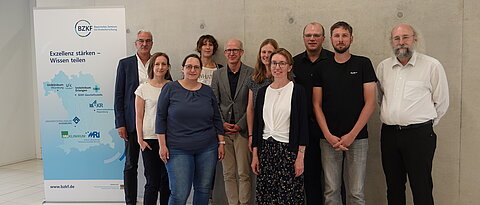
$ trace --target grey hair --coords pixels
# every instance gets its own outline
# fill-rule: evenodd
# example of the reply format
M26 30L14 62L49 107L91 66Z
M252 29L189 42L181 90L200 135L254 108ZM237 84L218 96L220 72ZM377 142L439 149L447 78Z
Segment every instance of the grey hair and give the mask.
M148 33L151 37L153 42L153 36L151 32L147 30L141 29L139 31L138 29L137 36L141 33Z
M403 24L406 25L411 28L411 31L412 29L414 39L417 39L417 41L419 36L418 34L414 27L408 24ZM390 36L390 40L392 43L393 39L393 36L391 35ZM398 27L398 25L392 29L391 33L392 34L394 29Z
M228 41L227 39L227 43L229 41L233 41L234 40L239 42L240 49L243 50L243 42L237 39L229 39ZM227 44L224 45L224 51L226 48Z
M413 46L413 49L419 52L424 52L427 50L426 45L423 41L422 34L422 33L417 31L412 25L406 24L404 25L408 25L411 29L413 33L413 36L415 40L415 42ZM390 34L390 39L389 37L390 43L392 43L393 39L391 35ZM395 26L394 28L396 28ZM393 32L393 29L392 30Z

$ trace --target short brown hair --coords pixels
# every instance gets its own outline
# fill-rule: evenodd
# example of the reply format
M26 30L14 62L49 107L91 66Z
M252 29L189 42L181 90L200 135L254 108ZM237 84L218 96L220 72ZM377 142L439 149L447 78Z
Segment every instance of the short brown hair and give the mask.
M330 31L330 35L332 35L334 29L339 28L344 28L344 29L349 31L350 35L353 35L353 28L347 23L343 21L338 21L340 22L337 22L331 26Z
M201 54L201 48L204 44L205 46L205 42L211 42L213 45L213 54L215 54L218 48L218 43L216 39L211 35L207 34L208 35L203 35L198 39L197 44L196 51Z

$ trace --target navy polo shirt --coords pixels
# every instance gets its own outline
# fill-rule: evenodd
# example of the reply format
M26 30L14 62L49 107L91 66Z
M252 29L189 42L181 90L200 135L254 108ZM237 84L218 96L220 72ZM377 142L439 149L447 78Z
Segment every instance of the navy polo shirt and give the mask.
M305 90L307 103L307 111L310 128L309 132L311 138L319 138L318 136L322 134L317 122L313 111L312 98L313 85L314 85L313 77L314 71L322 69L320 62L324 61L327 59L333 58L334 54L330 51L322 48L319 58L312 62L309 58L306 51L297 55L292 59L294 59L293 68L294 79L295 83L303 86Z

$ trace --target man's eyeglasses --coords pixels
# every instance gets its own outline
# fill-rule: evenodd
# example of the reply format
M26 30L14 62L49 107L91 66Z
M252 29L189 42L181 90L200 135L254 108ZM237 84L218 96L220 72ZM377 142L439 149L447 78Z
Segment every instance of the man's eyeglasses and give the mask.
M284 68L288 65L290 65L286 62L272 62L271 65L272 68L275 68L276 66L280 66L280 68Z
M323 35L319 34L304 34L303 36L306 38L312 38L310 37L319 38Z
M237 54L243 49L225 49L224 51L228 53L232 53Z
M396 43L401 42L399 41L404 41L404 42L409 40L413 38L415 36L411 35L406 35L404 36L396 36L392 38L392 41Z
M184 65L184 69L185 68L188 70L193 70L191 69L199 70L200 68L201 67L197 65L193 66L195 65L191 65L187 64L188 65Z
M152 39L145 39L147 40L143 39L137 39L136 41L140 43L146 43L144 42L148 43L152 43L153 42Z

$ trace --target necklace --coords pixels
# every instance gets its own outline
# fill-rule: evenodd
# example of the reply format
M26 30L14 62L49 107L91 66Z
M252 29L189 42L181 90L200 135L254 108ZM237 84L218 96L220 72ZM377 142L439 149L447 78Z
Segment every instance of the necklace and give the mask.
M271 90L276 94L279 96L282 94L283 90L285 90L285 89L289 82L284 85L278 86L277 84L277 86L273 84L270 85Z

